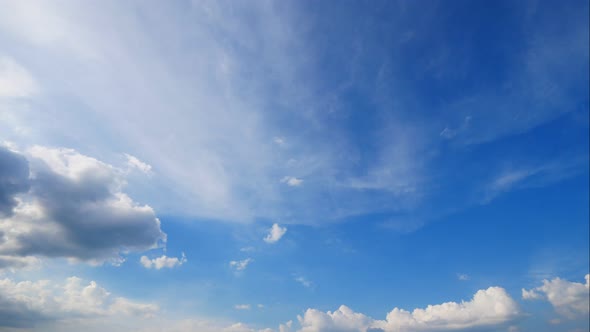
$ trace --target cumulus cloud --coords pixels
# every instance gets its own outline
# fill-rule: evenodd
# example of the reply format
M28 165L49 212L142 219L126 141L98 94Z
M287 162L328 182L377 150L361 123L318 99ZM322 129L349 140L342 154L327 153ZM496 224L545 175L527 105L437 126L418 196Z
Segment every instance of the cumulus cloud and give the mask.
M165 241L166 235L160 230L160 222L152 208L146 205L139 205L123 192L125 182L122 171L110 165L70 149L51 148L36 146L27 151L28 162L22 155L0 148L0 163L3 168L0 183L0 194L4 216L0 224L0 256L25 257L33 256L62 257L96 263L107 261L121 262L121 254L131 251L142 251L156 247ZM28 192L22 193L28 187Z
M470 301L454 302L448 302L437 305L430 305L424 309L415 309L411 312L396 308L388 314L385 321L379 321L375 323L375 327L381 328L386 331L411 330L423 331L442 330L457 330L480 327L492 326L506 323L520 316L520 310L517 304L506 292L502 287L491 287L485 290L479 290Z
M250 310L251 306L248 304L239 304L234 306L234 308L237 310Z
M29 187L29 168L28 163L24 156L7 148L0 145L0 217L12 215L13 208L18 204L16 197L19 194L28 191Z
M270 229L269 228L269 232L267 235L264 239L265 242L270 243L275 243L279 241L284 235L287 231L287 229L288 228L279 226L277 223L274 223Z
M0 255L0 273L4 270L8 270L14 272L21 269L28 267L33 267L39 265L40 261L37 257L32 256L28 256L22 257L14 256Z
M290 320L283 324L280 324L279 327L279 332L290 332L292 328L293 324L293 322L294 321Z
M298 318L301 328L298 332L342 332L365 331L373 324L373 320L367 316L355 312L346 306L342 305L339 309L333 312L329 311L324 313L324 312L314 309L308 309L303 316L298 316Z
M451 302L435 305L430 305L423 309L415 309L411 312L397 308L388 313L385 320L375 320L363 314L356 312L344 305L334 312L322 312L315 309L308 309L303 316L298 317L301 327L300 332L339 332L356 331L360 332L375 331L389 332L412 331L452 331L499 326L518 318L521 314L519 307L503 288L491 287L485 290L478 291L470 301Z
M229 266L237 272L244 271L251 262L253 262L253 259L251 258L246 258L248 259L241 260L235 261L237 260L230 261Z
M48 280L34 281L21 281L17 282L10 279L0 279L0 327L33 327L43 322L63 320L70 318L75 318L119 316L151 316L159 310L158 306L154 304L135 302L123 297L116 297L93 281L86 283L78 277L70 277L62 283L54 283Z
M530 290L522 289L522 298L526 300L540 300L544 299L550 302L556 312L563 316L570 318L574 318L583 315L588 315L590 306L590 274L585 275L585 284L564 280L560 278L555 278L551 280L543 280L543 285L539 287Z
M173 257L167 257L166 255L162 255L161 257L150 259L146 256L142 256L140 259L140 263L146 268L150 269L153 268L159 270L163 268L172 268L177 267L183 265L187 261L186 257L183 252L181 258Z

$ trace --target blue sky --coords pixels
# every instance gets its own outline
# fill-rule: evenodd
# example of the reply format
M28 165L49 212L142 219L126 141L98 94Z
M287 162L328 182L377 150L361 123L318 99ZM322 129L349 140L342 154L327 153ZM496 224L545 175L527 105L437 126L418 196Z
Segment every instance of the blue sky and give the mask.
M0 331L195 331L204 332L583 331L589 328L589 44L588 1L167 1L0 1Z

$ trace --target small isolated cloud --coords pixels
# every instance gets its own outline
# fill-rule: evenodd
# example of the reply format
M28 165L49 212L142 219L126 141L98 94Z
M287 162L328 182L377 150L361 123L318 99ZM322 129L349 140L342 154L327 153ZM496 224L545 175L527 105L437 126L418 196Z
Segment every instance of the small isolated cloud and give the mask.
M256 250L254 247L250 246L246 247L244 247L240 248L240 251L243 252L252 252Z
M279 226L277 223L274 223L270 229L269 228L269 232L267 235L264 239L265 242L270 243L275 243L279 241L284 235L287 231L287 229L288 228Z
M471 116L466 116L463 121L461 125L457 128L456 129L452 129L448 127L446 127L441 131L439 135L443 138L446 139L451 139L463 132L464 132L469 129L472 118Z
M257 308L262 309L266 307L262 304L257 304Z
M461 273L457 274L457 276L458 280L462 281L466 281L470 280L470 276L466 274L462 274Z
M450 139L454 137L456 135L456 131L451 129L447 127L446 127L440 132L440 136L446 139Z
M526 300L545 300L549 301L557 313L565 317L572 319L581 316L589 314L590 300L590 274L585 275L585 284L564 280L560 278L555 278L551 280L543 280L543 285L539 287L529 290L522 289L522 298Z
M281 183L284 183L288 185L289 186L296 187L302 185L303 181L304 180L291 176L285 176L285 177L281 179Z
M186 256L183 252L181 258L173 257L167 257L166 255L162 255L162 256L154 259L150 259L146 256L142 256L140 259L140 263L146 268L151 269L153 268L159 270L163 268L172 268L180 266L187 262Z
M234 308L237 310L250 310L251 308L250 304L239 304L234 306Z
M237 272L244 271L251 262L253 262L253 259L251 258L247 258L247 259L235 261L230 261L229 266Z
M298 277L296 277L295 280L297 282L304 286L304 287L309 288L313 286L313 283L304 277L300 276Z
M135 169L147 175L153 175L152 166L142 161L136 157L132 155L128 154L124 154L127 159L127 165L129 169Z
M274 143L280 146L284 146L285 145L285 141L283 137L274 137L273 140Z

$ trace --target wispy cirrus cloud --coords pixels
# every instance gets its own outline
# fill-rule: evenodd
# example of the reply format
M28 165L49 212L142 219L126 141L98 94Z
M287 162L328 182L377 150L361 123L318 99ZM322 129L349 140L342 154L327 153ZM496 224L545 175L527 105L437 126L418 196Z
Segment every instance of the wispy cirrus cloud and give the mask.
M190 4L168 3L141 6L133 2L106 2L89 10L89 4L65 1L60 3L7 1L0 17L2 37L15 55L3 66L14 75L10 87L21 86L20 91L7 91L11 96L24 95L32 99L4 109L2 129L7 137L27 143L70 147L83 151L93 150L100 159L111 160L119 146L131 156L142 156L141 164L132 160L137 170L158 169L152 185L136 191L158 211L228 221L285 220L291 223L319 223L337 221L361 214L416 211L437 187L432 175L438 171L436 156L441 156L440 138L471 146L529 130L553 119L571 108L568 100L582 76L571 69L587 65L588 51L578 45L588 35L582 20L576 16L566 22L566 38L523 27L534 42L528 45L504 80L491 87L479 85L467 96L443 98L446 102L433 105L421 101L421 90L401 87L403 68L411 64L423 77L457 79L444 70L469 55L453 56L452 48L430 45L441 52L418 59L402 56L432 39L415 28L409 18L422 12L422 8L405 6L404 16L383 26L399 56L396 63L384 56L385 49L370 39L356 38L353 44L339 40L328 49L310 29L322 29L321 20L303 13L297 2L243 4L221 1L201 1ZM352 55L336 62L338 79L325 81L320 74L333 75L321 61L338 58L333 53ZM417 110L441 110L428 123L419 117ZM361 120L354 116L355 102L368 107ZM362 101L348 98L350 91L370 91ZM364 24L358 23L359 35L380 35ZM43 98L34 99L32 91L42 91ZM175 20L162 19L162 12L175 16ZM27 128L28 135L18 134L16 128ZM283 184L276 180L290 174ZM289 186L299 187L296 193Z
M241 272L245 270L254 260L251 258L245 258L247 259L239 260L233 260L229 262L229 266L237 272Z

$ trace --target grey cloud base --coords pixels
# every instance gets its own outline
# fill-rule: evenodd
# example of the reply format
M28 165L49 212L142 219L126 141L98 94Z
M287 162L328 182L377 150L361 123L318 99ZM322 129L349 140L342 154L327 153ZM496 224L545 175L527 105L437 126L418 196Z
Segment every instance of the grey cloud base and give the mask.
M5 216L11 216L13 208L19 203L15 200L15 195L25 192L29 189L29 169L27 160L23 156L8 149L0 146L0 217Z
M68 149L51 149L37 146L28 151L28 160L18 153L0 147L1 180L0 184L1 210L5 216L0 224L0 260L4 266L22 264L22 260L15 259L32 256L63 257L92 262L117 261L122 253L147 250L166 240L166 236L160 228L160 222L151 207L138 205L121 190L125 182L119 169Z

